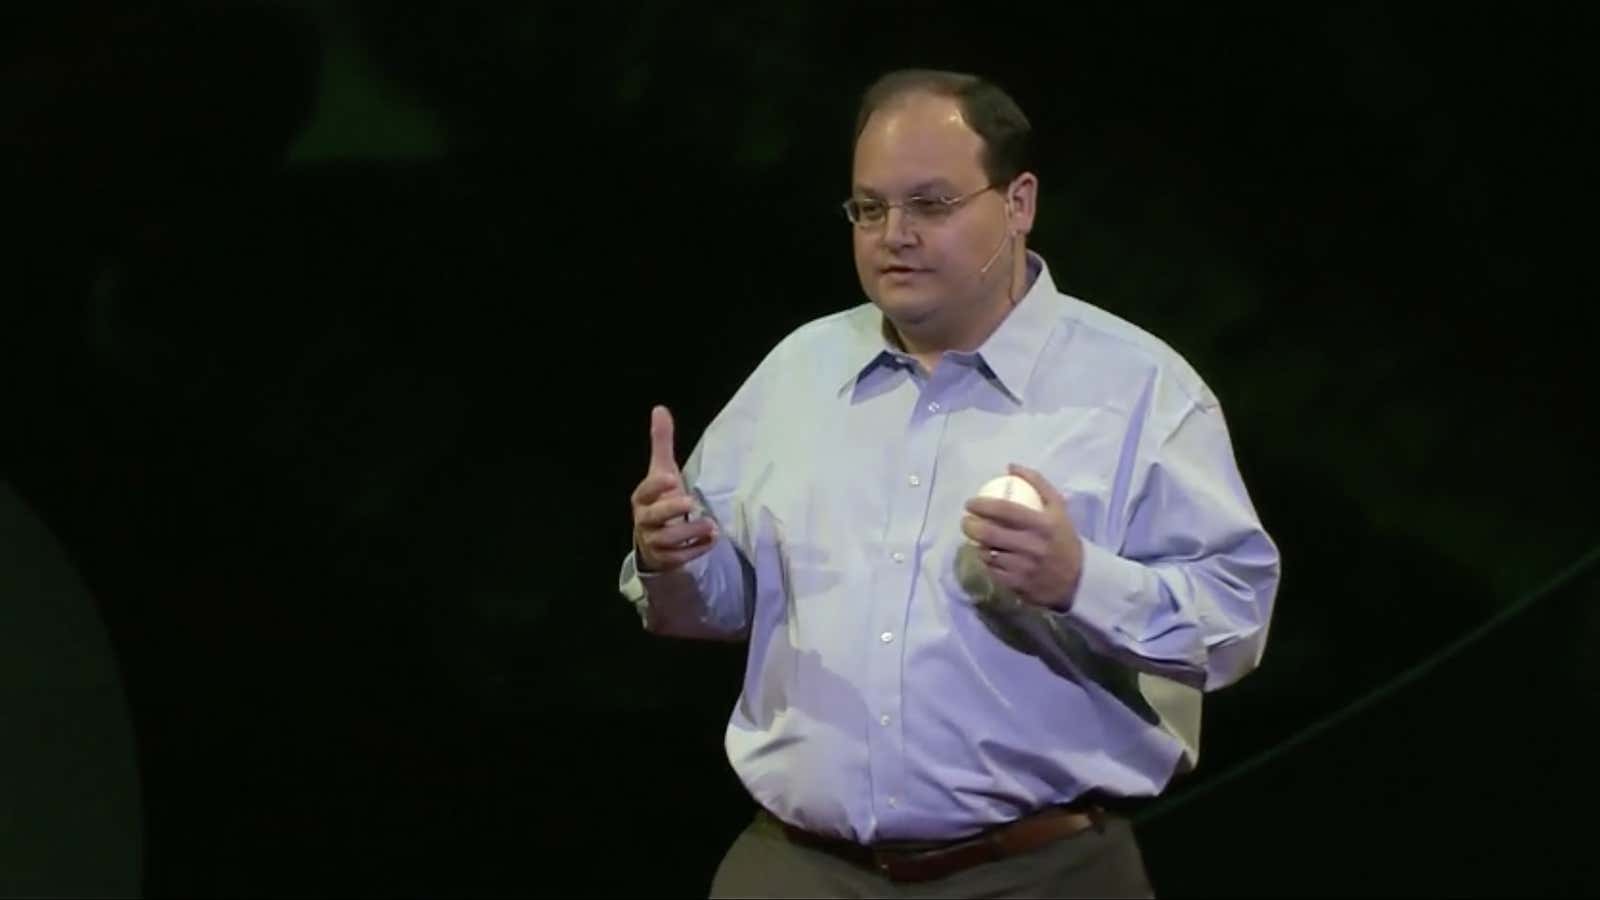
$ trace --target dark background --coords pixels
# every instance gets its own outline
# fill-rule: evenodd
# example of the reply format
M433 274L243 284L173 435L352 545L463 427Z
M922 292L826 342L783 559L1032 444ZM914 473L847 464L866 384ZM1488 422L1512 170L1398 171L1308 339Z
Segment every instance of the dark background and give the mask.
M968 3L524 4L494 3L73 3L23 5L2 14L6 258L0 276L0 476L8 485L0 590L4 646L0 893L527 895L558 889L697 896L750 809L721 752L721 728L737 689L743 648L649 638L615 590L653 402L675 409L681 456L768 347L799 322L860 302L843 217L855 101L872 77L902 64L980 71L1004 85L1030 114L1040 142L1041 218L1033 240L1064 289L1156 332L1191 360L1221 396L1251 493L1284 554L1284 585L1262 669L1208 701L1201 769L1138 819L1149 866L1161 894L1595 894L1600 882L1592 853L1597 567L1570 569L1596 544L1592 364L1596 336L1590 191L1591 23L1577 5L1479 10L1361 5L1332 10L1124 4L1051 10Z

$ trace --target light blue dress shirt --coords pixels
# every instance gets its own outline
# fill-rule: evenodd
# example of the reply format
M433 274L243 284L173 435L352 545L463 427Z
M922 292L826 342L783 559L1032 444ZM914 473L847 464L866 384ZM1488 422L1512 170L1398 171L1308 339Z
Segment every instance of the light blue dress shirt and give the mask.
M976 352L947 352L931 375L884 337L882 314L869 303L807 323L776 345L707 428L682 471L720 530L718 542L675 577L637 571L633 553L624 560L618 586L654 633L749 641L746 675L724 736L728 760L757 803L794 825L863 842L957 837L1095 789L1114 796L1152 796L1198 758L1201 695L1245 676L1262 656L1278 581L1280 558L1241 481L1218 400L1188 364L1160 340L1109 313L1058 291L1042 257L1029 253L1030 288ZM1025 604L993 584L960 528L965 502L1012 461L1038 470L1061 491L1086 552L1079 590L1066 613Z

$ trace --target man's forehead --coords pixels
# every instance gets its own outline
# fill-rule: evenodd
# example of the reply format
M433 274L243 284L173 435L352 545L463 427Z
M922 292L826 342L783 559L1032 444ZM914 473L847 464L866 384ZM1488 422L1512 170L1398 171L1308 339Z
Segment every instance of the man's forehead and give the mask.
M980 140L966 121L958 104L951 98L924 97L895 101L876 111L869 117L857 141L856 152L903 152L907 150L966 147Z
M882 196L889 193L904 192L910 194L952 193L958 190L956 182L944 177L935 177L931 178L923 178L907 185L895 184L879 184L857 179L853 185L854 192L871 196Z
M868 130L876 123L891 137L907 132L947 132L951 134L971 134L972 130L966 120L959 103L954 98L918 93L902 97L888 103L873 114L868 123Z
M957 102L951 98L926 95L915 95L894 101L871 114L856 145L852 169L856 187L870 191L887 189L910 190L954 187L969 179L975 173L981 175L981 139L967 125Z
M869 131L875 124L881 127L907 127L907 123L953 127L970 130L963 114L961 103L956 98L946 95L917 90L886 100L869 118L867 125Z

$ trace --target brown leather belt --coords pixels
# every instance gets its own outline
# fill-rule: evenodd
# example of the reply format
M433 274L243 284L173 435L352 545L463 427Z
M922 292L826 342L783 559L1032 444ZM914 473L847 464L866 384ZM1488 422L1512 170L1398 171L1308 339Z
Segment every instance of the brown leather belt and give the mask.
M1100 827L1105 813L1099 806L1050 807L1015 821L989 829L972 836L945 843L924 842L888 843L865 845L804 830L762 812L780 825L789 840L877 871L896 882L913 882L937 879L974 866L1021 854L1080 833L1090 827Z

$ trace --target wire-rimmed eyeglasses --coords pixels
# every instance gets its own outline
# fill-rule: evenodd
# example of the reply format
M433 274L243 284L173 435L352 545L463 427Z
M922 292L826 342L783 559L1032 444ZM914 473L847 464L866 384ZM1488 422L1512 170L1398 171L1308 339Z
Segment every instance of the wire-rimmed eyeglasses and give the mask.
M857 227L864 229L877 229L886 223L890 209L901 208L911 224L934 225L945 221L962 205L971 199L1000 185L990 184L968 193L953 197L913 195L900 202L892 202L878 198L851 198L841 203L846 218Z

